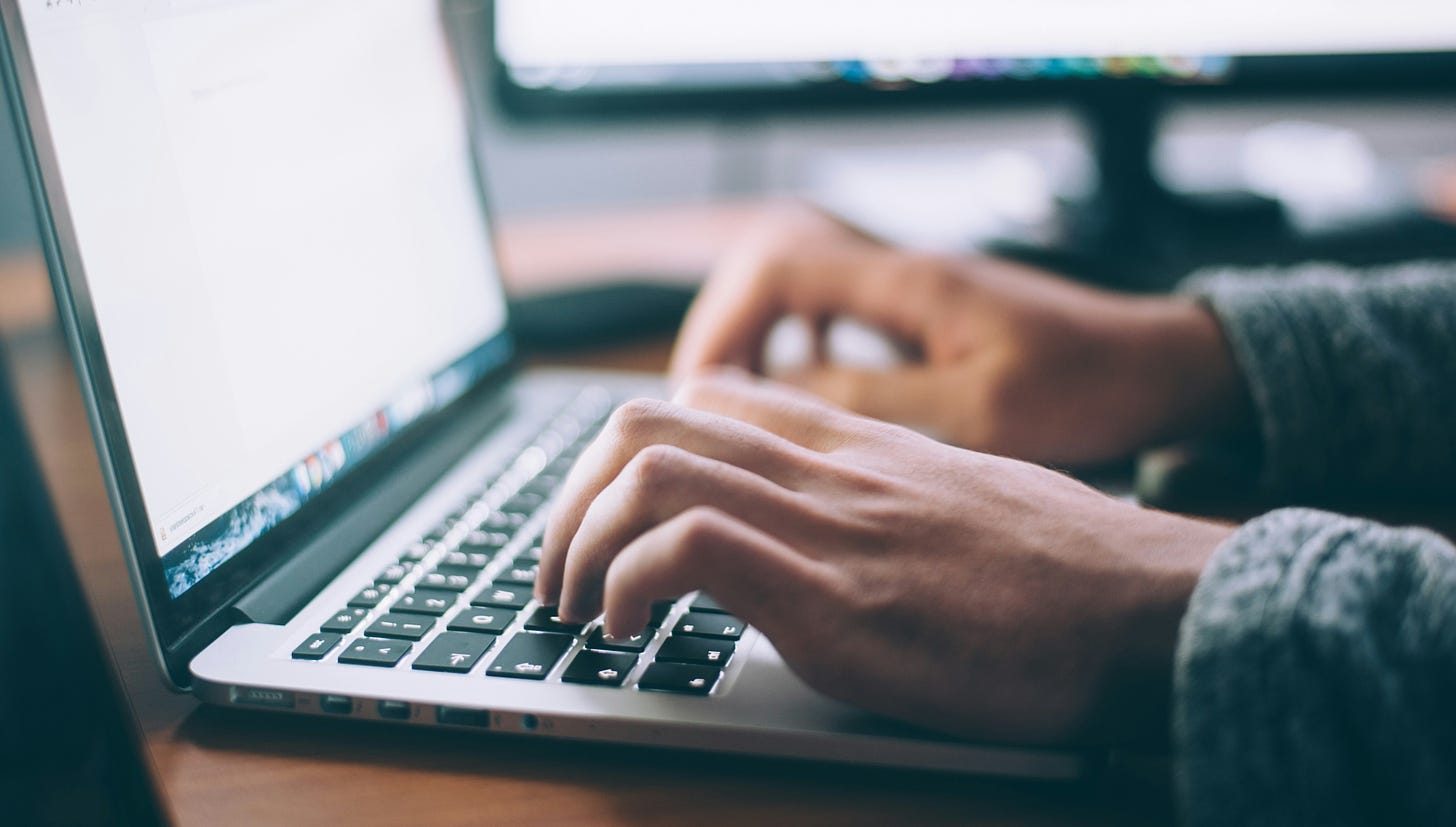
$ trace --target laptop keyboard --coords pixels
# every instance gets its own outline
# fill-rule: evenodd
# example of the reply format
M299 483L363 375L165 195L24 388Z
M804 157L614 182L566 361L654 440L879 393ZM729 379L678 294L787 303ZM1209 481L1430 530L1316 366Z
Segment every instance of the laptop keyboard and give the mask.
M410 669L490 679L530 680L708 696L718 684L746 627L709 597L701 594L654 604L649 626L643 633L621 640L606 636L599 619L587 624L564 624L553 607L541 606L531 596L541 556L539 523L533 523L613 409L609 393L592 387L568 404L505 470L487 482L435 528L406 549L292 651L293 659L381 668Z

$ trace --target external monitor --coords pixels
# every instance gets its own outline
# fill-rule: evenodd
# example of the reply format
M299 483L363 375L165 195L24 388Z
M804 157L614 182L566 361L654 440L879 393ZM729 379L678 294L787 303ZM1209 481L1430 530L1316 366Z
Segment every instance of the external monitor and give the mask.
M1216 207L1170 196L1153 173L1152 157L1161 102L1168 99L1235 95L1396 94L1444 95L1456 92L1456 5L1446 0L1406 0L1397 4L1367 0L1227 0L1199 3L1158 0L1026 0L1014 3L950 0L495 0L492 31L496 97L504 111L521 118L637 117L677 113L732 115L983 103L1062 102L1077 106L1087 127L1099 188L1090 200L1094 209L1073 210L1065 235L1092 252L1135 251L1139 259L1174 224L1195 226L1204 238L1215 225L1243 234L1251 224L1277 224L1278 210L1256 200L1220 200Z

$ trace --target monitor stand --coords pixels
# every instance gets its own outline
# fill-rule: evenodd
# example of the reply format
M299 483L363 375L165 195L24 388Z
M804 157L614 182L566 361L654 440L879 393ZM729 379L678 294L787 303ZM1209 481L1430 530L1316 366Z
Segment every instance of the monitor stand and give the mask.
M1081 112L1098 184L1088 197L1062 202L1052 226L1038 240L1001 240L988 245L993 252L1110 287L1138 291L1164 291L1192 270L1211 264L1249 265L1290 263L1318 259L1367 264L1429 256L1456 256L1456 227L1413 213L1320 236L1296 233L1279 202L1247 191L1186 193L1170 190L1158 177L1153 161L1164 102L1154 89L1118 87L1083 100Z

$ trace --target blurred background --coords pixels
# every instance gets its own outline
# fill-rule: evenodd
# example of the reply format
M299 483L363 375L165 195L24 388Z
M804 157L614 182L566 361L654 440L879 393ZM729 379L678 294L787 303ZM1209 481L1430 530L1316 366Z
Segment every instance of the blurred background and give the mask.
M583 117L569 102L550 113L507 114L500 105L500 63L490 57L494 41L489 4L478 14L467 57L482 102L481 133L494 207L502 220L791 195L814 199L905 243L934 247L965 247L1049 217L1055 196L1087 190L1092 173L1082 122L1059 95L1003 96L1001 100L964 105L958 99L910 107L884 107L868 100L844 107L799 106L794 99L762 108L722 107L710 93L690 107L658 107ZM1154 158L1169 185L1200 190L1244 190L1281 199L1291 220L1302 228L1334 228L1411 210L1434 209L1449 157L1456 156L1456 98L1445 91L1393 95L1384 89L1359 89L1352 76L1352 94L1343 97L1326 77L1317 96L1214 96L1167 101ZM8 109L0 111L0 248L12 250L36 243L28 196Z

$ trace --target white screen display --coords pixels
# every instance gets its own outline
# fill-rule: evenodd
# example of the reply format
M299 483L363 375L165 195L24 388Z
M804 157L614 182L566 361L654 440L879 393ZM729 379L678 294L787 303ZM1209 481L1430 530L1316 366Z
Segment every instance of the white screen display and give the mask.
M504 327L505 310L470 152L466 109L437 4L429 0L21 0L22 16L59 175L151 528L163 556L279 479L295 474L307 494L347 464L344 450L381 443L412 414L431 407L431 380L490 340Z
M1456 49L1456 3L1446 0L1023 0L662 0L497 0L497 47L507 65L525 67L587 66L596 67L695 64L973 58L1040 58L1193 55L1252 56L1440 51Z

